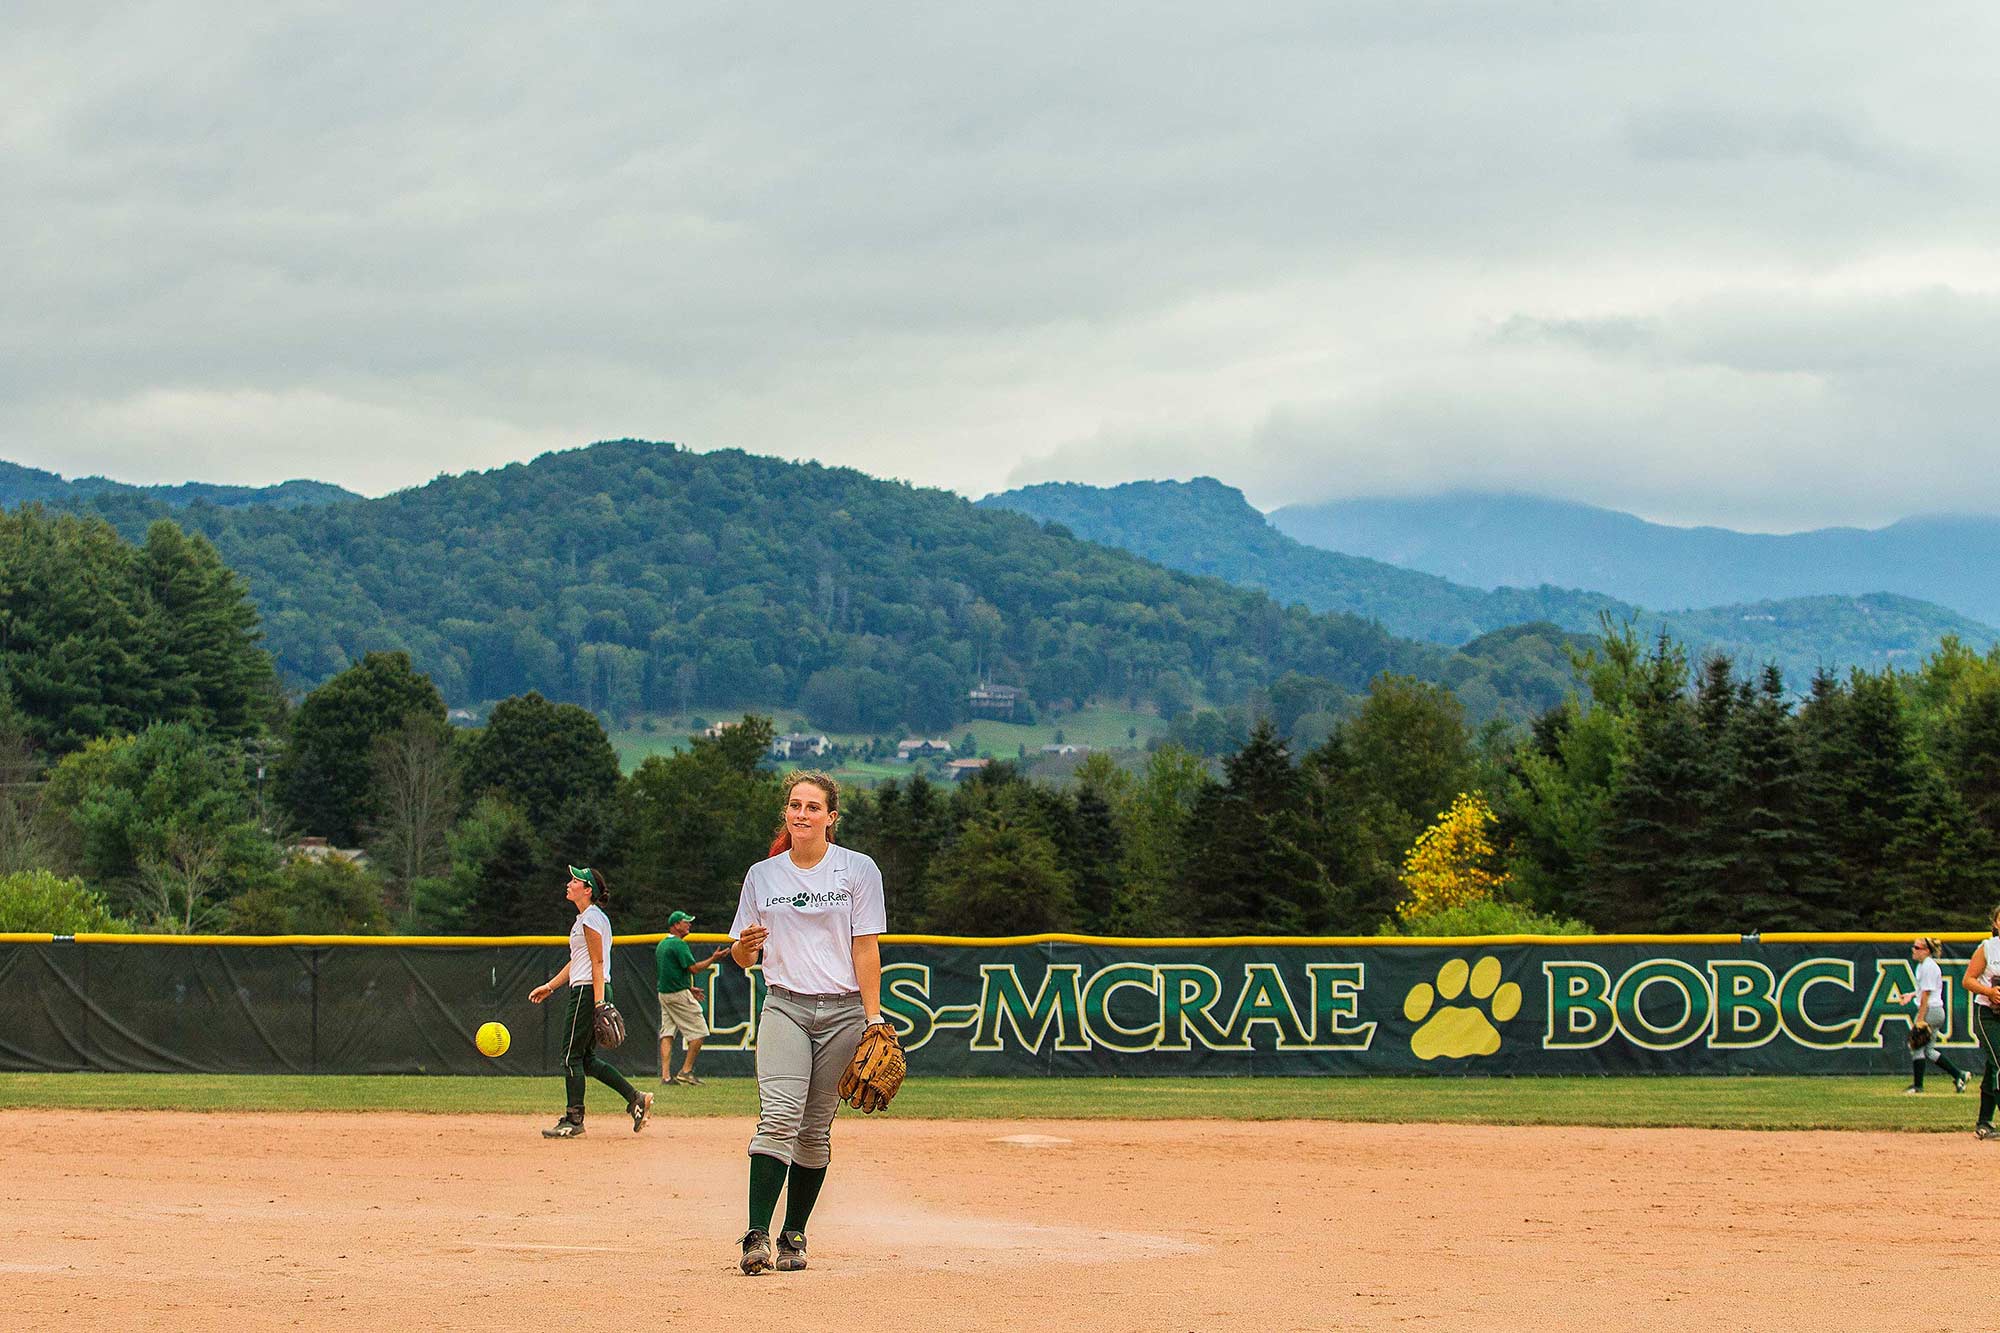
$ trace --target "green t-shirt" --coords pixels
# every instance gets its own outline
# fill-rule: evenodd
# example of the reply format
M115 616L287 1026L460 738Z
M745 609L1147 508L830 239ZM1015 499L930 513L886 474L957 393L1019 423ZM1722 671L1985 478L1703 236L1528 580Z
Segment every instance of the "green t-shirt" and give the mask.
M656 947L657 993L671 994L691 988L691 969L695 961L691 950L684 940L668 934Z

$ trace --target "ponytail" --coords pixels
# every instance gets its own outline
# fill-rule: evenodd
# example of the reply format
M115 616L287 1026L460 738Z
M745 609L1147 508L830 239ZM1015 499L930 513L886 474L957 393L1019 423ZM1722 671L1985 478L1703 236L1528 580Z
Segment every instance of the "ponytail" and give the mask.
M781 824L776 831L770 846L767 856L774 857L789 850L792 844L788 827Z

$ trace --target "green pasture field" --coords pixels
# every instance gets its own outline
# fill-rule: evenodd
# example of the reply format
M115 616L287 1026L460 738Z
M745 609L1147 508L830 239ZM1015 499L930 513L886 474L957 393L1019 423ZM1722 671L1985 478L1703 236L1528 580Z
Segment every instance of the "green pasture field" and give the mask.
M1155 714L1107 707L1092 707L1027 726L985 719L958 724L949 733L954 745L969 731L975 737L981 752L1002 759L1017 757L1020 745L1025 744L1033 757L1042 745L1055 743L1055 732L1062 731L1065 743L1089 746L1094 749L1143 749L1151 736L1164 733L1169 726ZM1127 735L1132 729L1137 731L1136 740Z
M1027 726L984 719L956 723L944 733L955 749L968 731L975 737L980 753L999 759L1016 759L1023 744L1032 758L1061 731L1066 742L1101 749L1143 748L1150 737L1167 731L1167 724L1153 714L1124 709L1092 707ZM696 716L709 722L733 721L749 712L772 717L779 731L816 731L790 710L751 703L687 714L651 716L649 732L637 724L613 729L608 733L624 771L631 772L649 756L674 754L685 747ZM870 782L911 773L910 765L891 763L859 763L841 771ZM827 733L832 741L847 746L864 745L872 738L865 734Z
M1976 1088L1955 1096L1948 1081L1933 1079L1923 1097L1903 1097L1900 1080L1884 1077L1679 1077L1458 1079L1381 1078L1191 1079L1144 1078L912 1079L889 1114L905 1118L1006 1120L1172 1119L1273 1120L1786 1130L1969 1131L1977 1114ZM0 1108L281 1112L389 1110L430 1113L557 1114L563 1101L559 1077L0 1074ZM715 1078L700 1087L662 1087L648 1077L635 1084L658 1093L657 1115L755 1116L754 1080ZM592 1082L590 1107L608 1117L621 1111L616 1096Z

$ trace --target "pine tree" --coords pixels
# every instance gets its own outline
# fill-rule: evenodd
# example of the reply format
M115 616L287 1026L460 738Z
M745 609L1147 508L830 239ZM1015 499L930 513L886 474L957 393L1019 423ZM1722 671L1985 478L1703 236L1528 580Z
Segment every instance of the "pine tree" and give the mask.
M1843 787L1847 800L1833 839L1841 857L1850 901L1856 904L1866 929L1899 929L1899 917L1927 894L1908 880L1913 871L1906 858L1916 824L1922 822L1917 803L1921 773L1899 691L1892 676L1855 671L1850 686L1846 720L1854 765L1850 782Z
M1961 929L1987 917L1995 871L1995 845L1991 834L1974 816L1957 789L1940 773L1926 764L1918 777L1900 836L1892 852L1900 869L1878 914L1877 928L1927 932L1947 928Z
M1994 839L2000 842L2000 687L1989 685L1971 691L1949 722L1941 741L1939 760L1974 820Z
M243 739L263 728L262 714L276 679L270 657L259 646L258 614L243 584L204 537L189 534L163 519L150 526L138 563L163 667L164 704L169 717L191 721L224 736Z
M840 840L870 855L878 865L899 919L919 921L926 915L932 861L947 840L952 827L948 806L940 797L938 787L920 773L903 782L891 779L867 799L858 799L841 819Z
M1785 702L1782 678L1775 665L1766 665L1755 693L1745 692L1726 732L1720 806L1730 828L1725 841L1733 853L1720 869L1724 891L1744 929L1841 929L1848 921L1839 913L1837 871L1811 827L1796 725Z
M1225 762L1225 783L1202 793L1191 819L1192 862L1189 875L1194 926L1201 934L1298 933L1322 926L1327 902L1326 871L1311 851L1317 842L1305 819L1302 781L1291 763L1288 747L1268 721L1258 723L1246 745Z
M1070 878L1059 862L1053 843L1033 822L997 805L975 816L933 866L927 929L943 933L973 935L1027 934L1069 929L1074 921L1075 906Z
M1628 702L1633 724L1631 753L1615 780L1590 883L1584 895L1585 916L1601 930L1716 929L1723 923L1713 920L1690 920L1692 914L1712 910L1708 889L1690 886L1691 861L1702 822L1709 773L1693 709L1685 696L1686 664L1682 651L1663 636L1644 664Z

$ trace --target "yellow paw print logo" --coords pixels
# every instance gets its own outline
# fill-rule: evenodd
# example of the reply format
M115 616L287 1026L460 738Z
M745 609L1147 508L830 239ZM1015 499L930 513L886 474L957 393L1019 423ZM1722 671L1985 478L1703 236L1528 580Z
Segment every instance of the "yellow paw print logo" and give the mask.
M1502 968L1499 959L1489 955L1470 965L1462 958L1449 959L1440 967L1435 986L1421 982L1412 987L1404 1001L1403 1012L1410 1021L1422 1024L1412 1036L1411 1051L1420 1060L1485 1056L1498 1052L1502 1038L1494 1022L1505 1023L1518 1015L1522 1000L1520 987L1511 981L1501 985ZM1485 1004L1433 1006L1440 1000L1451 1002L1468 991L1471 999Z

